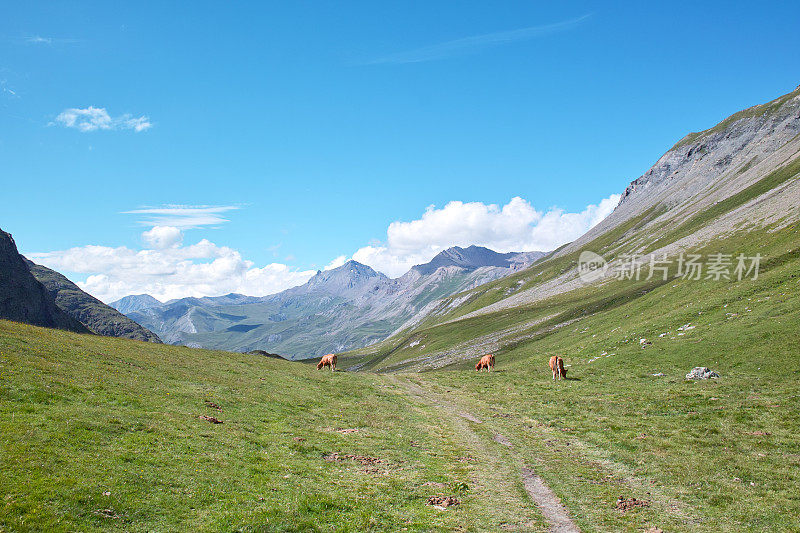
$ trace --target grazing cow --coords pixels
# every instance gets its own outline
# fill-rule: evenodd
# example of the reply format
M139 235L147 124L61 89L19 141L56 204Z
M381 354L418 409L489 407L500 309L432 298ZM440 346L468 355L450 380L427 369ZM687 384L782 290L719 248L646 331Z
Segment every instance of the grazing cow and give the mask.
M479 371L485 368L488 372L494 369L495 363L495 358L493 354L488 354L483 356L475 366L476 371Z
M323 368L330 365L332 373L336 371L337 358L337 354L327 354L322 357L320 361L317 365L317 371Z
M549 362L549 366L553 373L553 380L555 381L557 376L560 378L566 379L567 370L565 369L563 359L557 356L552 356Z

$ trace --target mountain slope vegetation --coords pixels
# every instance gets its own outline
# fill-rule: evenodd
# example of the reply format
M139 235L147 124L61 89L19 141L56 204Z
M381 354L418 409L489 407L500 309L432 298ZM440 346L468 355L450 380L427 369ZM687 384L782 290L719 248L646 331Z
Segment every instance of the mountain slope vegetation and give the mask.
M99 335L119 337L143 341L160 343L158 336L135 322L116 310L81 290L78 286L59 273L26 259L26 264L33 275L48 291L55 301L57 306L84 325L88 330Z

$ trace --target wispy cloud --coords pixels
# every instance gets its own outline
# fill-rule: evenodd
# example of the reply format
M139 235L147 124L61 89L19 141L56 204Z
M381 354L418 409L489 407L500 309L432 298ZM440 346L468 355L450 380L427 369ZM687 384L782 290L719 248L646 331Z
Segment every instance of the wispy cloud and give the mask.
M5 96L11 98L19 98L16 91L9 87L7 80L3 79L0 82L0 92Z
M484 48L528 40L572 29L590 18L592 14L587 14L580 17L556 23L468 37L445 42L403 52L393 54L364 63L365 64L392 64L415 63L439 60L454 56L475 52Z
M159 207L145 207L123 212L127 214L145 215L137 222L142 225L153 227L157 226L179 228L183 229L196 228L221 224L230 221L222 215L229 211L240 209L238 206L209 206L168 205Z
M90 106L86 108L70 108L63 111L57 116L52 124L59 124L65 127L76 129L82 132L91 132L99 130L132 130L139 132L149 129L153 125L147 116L134 117L129 114L113 117L108 113L106 109Z
M80 42L79 39L64 38L46 37L37 35L33 36L27 37L23 40L28 44L41 45L71 44Z

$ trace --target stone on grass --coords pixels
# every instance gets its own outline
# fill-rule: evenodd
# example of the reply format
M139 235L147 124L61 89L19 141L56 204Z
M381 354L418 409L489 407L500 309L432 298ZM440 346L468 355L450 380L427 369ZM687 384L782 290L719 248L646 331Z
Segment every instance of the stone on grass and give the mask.
M714 378L719 378L720 376L717 372L713 371L706 367L694 367L690 372L686 374L686 380L694 380Z

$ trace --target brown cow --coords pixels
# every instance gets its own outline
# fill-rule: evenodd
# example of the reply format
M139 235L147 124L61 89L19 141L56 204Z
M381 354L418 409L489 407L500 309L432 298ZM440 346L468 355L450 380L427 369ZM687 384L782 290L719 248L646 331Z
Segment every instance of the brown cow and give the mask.
M567 370L565 369L563 359L557 356L552 356L549 362L549 366L553 373L553 380L556 380L556 375L560 378L566 379Z
M317 365L317 371L323 368L330 365L332 373L336 371L337 358L337 354L327 354L322 357L320 361Z
M495 357L491 354L487 354L482 357L476 365L475 368L476 371L479 371L485 368L488 372L494 369L495 363Z

